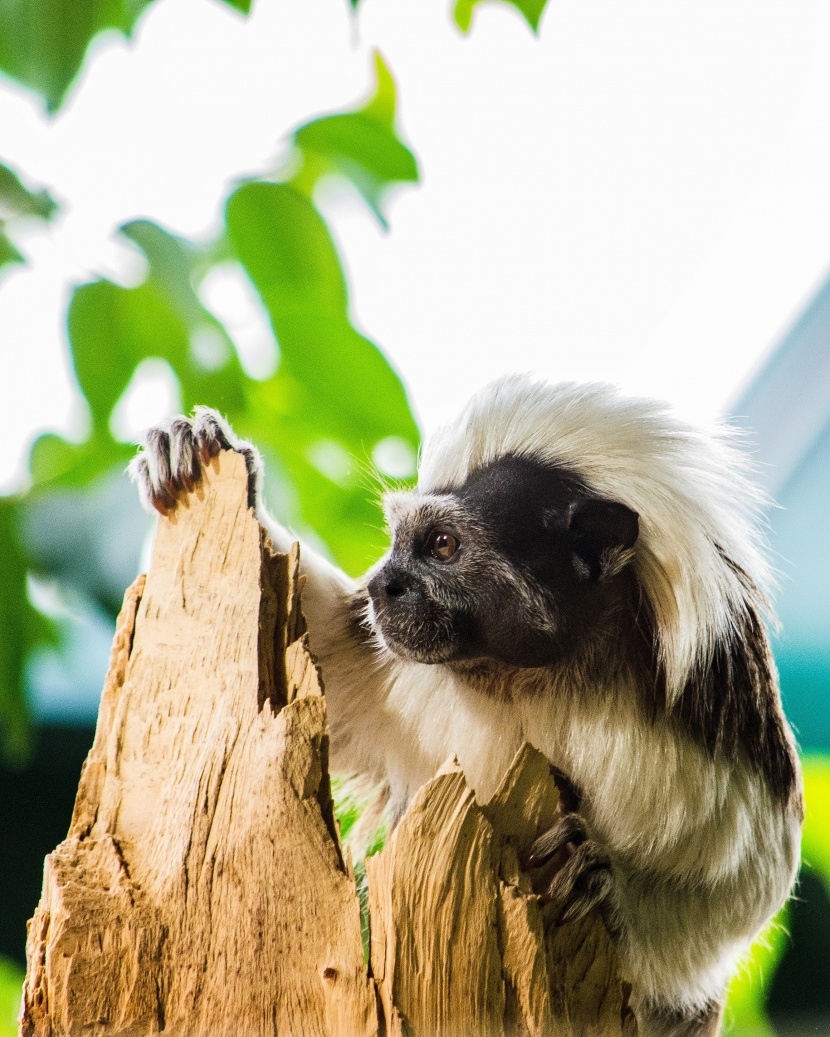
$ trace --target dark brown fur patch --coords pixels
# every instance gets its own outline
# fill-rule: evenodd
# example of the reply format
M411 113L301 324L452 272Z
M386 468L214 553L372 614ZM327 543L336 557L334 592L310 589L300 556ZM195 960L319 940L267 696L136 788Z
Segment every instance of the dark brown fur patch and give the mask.
M739 749L767 775L771 791L784 802L798 794L797 769L795 750L782 709L776 671L763 625L755 609L748 604L745 613L737 619L735 632L731 640L718 643L708 667L692 675L673 710L693 735L704 743L710 752L734 753Z
M761 599L758 590L744 571L724 555L724 561L738 576L746 592L744 612L735 616L734 634L717 645L708 664L691 674L681 694L669 711L710 754L734 755L739 752L766 774L772 794L803 812L799 789L796 750L782 709L777 675L764 625L759 614ZM644 594L639 601L636 614L636 634L631 641L637 647L632 657L642 669L650 645L649 677L643 683L647 705L656 713L667 711L665 679L657 662L657 643L653 613Z

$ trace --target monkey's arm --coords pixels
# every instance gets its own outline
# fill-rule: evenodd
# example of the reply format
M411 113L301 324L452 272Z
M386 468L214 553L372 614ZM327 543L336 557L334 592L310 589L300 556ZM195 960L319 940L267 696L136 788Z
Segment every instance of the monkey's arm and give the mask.
M311 648L322 667L332 730L332 763L336 770L348 773L361 773L380 783L386 776L386 748L400 733L386 730L391 722L384 708L390 678L388 661L375 650L360 619L365 596L359 584L307 546L301 545L300 568L306 579L302 602L309 629ZM236 450L245 458L249 479L249 502L279 552L288 552L296 538L269 515L261 503L262 463L257 449L239 438L215 411L198 407L192 419L181 417L147 431L142 449L129 468L145 504L163 514L169 513L186 494L193 491L201 479L203 467L222 450Z

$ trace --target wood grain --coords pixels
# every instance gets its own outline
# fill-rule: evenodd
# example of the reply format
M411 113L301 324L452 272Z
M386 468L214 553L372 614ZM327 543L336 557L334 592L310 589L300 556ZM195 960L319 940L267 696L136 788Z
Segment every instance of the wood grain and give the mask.
M46 861L42 901L30 926L22 1024L23 1034L326 1034L376 1034L375 991L364 967L358 903L351 866L338 844L326 767L327 723L319 676L307 648L298 602L297 556L273 556L246 501L244 461L236 454L222 453L189 503L159 523L149 575L129 589L119 623L93 747L84 768L69 836Z
M558 793L548 761L527 743L518 753L490 804L479 807L459 768L451 763L420 791L381 854L367 860L372 928L371 965L391 1033L414 1037L467 1037L472 1034L541 1037L585 1037L620 1034L627 1013L626 990L609 937L598 915L558 928L548 925L541 900L518 865L520 856L558 816Z

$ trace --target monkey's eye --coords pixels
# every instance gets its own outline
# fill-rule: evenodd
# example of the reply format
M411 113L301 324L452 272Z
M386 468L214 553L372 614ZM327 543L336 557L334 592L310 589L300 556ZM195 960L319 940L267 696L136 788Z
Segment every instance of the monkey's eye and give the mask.
M427 550L430 555L437 560L442 562L450 560L457 552L460 546L458 539L450 533L443 531L436 531L431 534L427 544Z

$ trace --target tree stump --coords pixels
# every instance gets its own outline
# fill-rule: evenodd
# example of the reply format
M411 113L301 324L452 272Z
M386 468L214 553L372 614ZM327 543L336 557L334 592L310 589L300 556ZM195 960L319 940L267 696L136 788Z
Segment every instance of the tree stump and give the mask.
M159 520L150 570L128 589L116 633L93 746L84 766L68 837L46 858L42 899L29 926L21 1031L25 1035L242 1035L462 1037L477 1035L576 1037L633 1033L633 1021L613 950L599 916L557 928L545 924L544 909L519 866L519 855L557 814L558 795L547 761L528 745L519 753L491 804L478 805L459 768L450 764L421 790L381 853L367 861L371 942L370 963L364 963L359 898L349 853L340 842L328 775L328 737L323 682L312 657L300 607L299 551L275 555L247 503L247 474L241 456L225 451L213 460L200 486L170 517Z

